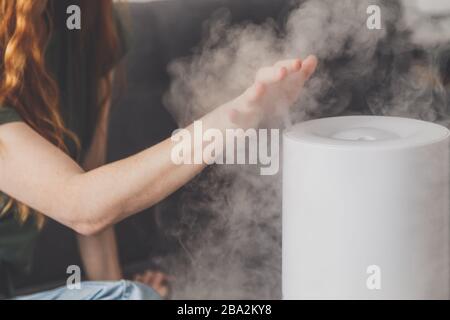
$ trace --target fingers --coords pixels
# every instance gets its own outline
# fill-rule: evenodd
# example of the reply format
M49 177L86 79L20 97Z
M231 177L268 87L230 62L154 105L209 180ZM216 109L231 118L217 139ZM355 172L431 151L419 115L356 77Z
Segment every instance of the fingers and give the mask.
M317 66L318 61L316 57L311 55L303 61L299 59L282 60L278 62L272 67L263 68L258 71L254 85L247 91L247 97L251 103L262 97L266 91L264 87L276 84L288 79L291 75L298 76L302 82L302 84L311 77Z
M318 61L316 57L311 55L306 58L302 63L301 69L298 72L292 73L292 75L289 79L284 86L285 97L287 98L287 104L292 107L299 98L300 98L302 90L305 84L310 78L316 69L318 64Z
M280 61L275 64L275 67L281 68L282 67L286 68L289 73L295 72L299 71L302 67L302 61L299 59L292 59L288 60L284 60Z
M304 81L308 80L312 75L315 71L317 67L318 63L318 61L316 57L312 55L309 55L304 61L300 72Z
M256 76L255 83L246 91L245 96L249 102L255 102L261 98L265 94L267 85L272 85L280 82L287 78L291 74L301 71L303 72L303 78L309 78L313 72L312 59L314 58L317 66L317 59L311 56L307 58L306 72L303 67L303 62L299 59L295 59L283 60L278 62L272 67L266 67L259 70Z

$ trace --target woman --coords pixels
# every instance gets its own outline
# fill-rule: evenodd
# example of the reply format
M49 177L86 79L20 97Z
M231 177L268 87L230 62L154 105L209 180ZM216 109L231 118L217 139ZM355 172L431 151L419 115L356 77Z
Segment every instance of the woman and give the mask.
M56 0L0 0L0 51L2 56L0 86L0 241L0 274L10 283L11 275L18 273L28 265L35 239L46 218L51 218L72 229L79 235L81 254L89 280L117 280L121 278L113 230L115 223L157 203L175 191L203 170L206 164L176 165L171 161L171 152L175 142L169 139L124 160L104 165L110 92L114 69L123 54L122 29L115 16L111 0L80 0L76 1ZM313 55L302 62L298 59L282 61L273 66L262 68L257 74L254 83L240 96L201 118L204 130L211 128L221 129L257 127L267 114L268 106L279 99L284 105L291 104L299 98L300 89L316 68L317 60ZM152 289L139 283L123 282L84 282L81 290L69 290L65 288L38 294L30 298L54 299L63 298L92 299L144 299L158 297ZM82 14L82 28L78 31L68 30L65 24L67 6L79 4ZM162 290L163 276L159 274L146 281Z

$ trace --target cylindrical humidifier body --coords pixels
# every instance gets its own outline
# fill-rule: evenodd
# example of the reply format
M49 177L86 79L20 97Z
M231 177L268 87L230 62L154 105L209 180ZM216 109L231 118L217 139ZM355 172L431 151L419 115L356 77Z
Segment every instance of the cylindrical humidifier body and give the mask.
M284 135L283 156L283 299L449 299L449 222L449 130L436 124L410 119L387 117L354 116L315 120L302 123L288 130Z

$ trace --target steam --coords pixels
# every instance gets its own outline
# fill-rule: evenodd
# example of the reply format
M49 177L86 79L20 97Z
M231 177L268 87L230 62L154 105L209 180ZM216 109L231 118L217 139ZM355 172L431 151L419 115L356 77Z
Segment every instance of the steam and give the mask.
M413 2L409 0L402 0L405 10L404 9L405 22L407 26L414 30L414 33L411 40L415 43L424 44L430 44L432 45L436 43L449 38L450 28L449 8L447 1L436 0L430 1L417 0ZM418 6L410 5L418 3L420 8L427 4L427 15L425 15L419 10ZM423 11L426 8L422 8Z
M431 81L435 76L434 61L425 54L417 54L418 48L409 41L410 35L402 19L402 7L398 1L324 0L308 0L294 6L280 29L272 19L260 24L231 25L229 13L225 10L218 11L208 22L202 44L192 56L175 61L168 67L173 81L166 98L166 105L180 126L184 126L240 94L251 84L258 67L274 64L278 60L315 54L319 58L320 66L316 74L308 83L298 104L294 107L285 123L271 124L282 127L311 118L359 113L407 116L446 123L447 102L444 87L437 81ZM214 166L189 185L181 203L182 211L176 226L171 226L167 231L179 241L181 252L164 263L176 277L173 290L174 298L243 298L276 299L281 297L281 175L260 177L257 166L234 166ZM368 5L380 5L383 29L370 31L366 26Z

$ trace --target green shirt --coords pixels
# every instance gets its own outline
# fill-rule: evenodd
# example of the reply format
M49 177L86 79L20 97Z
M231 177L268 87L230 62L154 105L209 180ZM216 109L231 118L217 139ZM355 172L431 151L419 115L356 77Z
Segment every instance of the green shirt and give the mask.
M97 103L97 90L94 83L94 62L96 37L95 32L88 33L88 40L84 42L85 46L80 49L80 38L76 31L72 31L65 28L65 21L60 21L60 25L56 24L46 53L47 63L49 69L57 83L59 88L61 111L66 126L77 135L81 143L81 157L89 146L93 135L97 120L93 111ZM15 218L16 208L12 208L0 218L0 294L11 294L13 275L26 272L30 269L34 244L39 231L33 218L22 224ZM18 113L13 109L7 106L0 106L0 125L13 122L22 121ZM120 53L113 61L117 62L122 58L127 48L127 43L124 29L116 14L117 28L121 46ZM55 10L60 10L57 16L66 17L65 9L71 2L67 0L57 0ZM67 139L69 154L76 160L76 146ZM9 200L8 196L0 192L0 213ZM110 65L106 71L111 70L115 65Z

